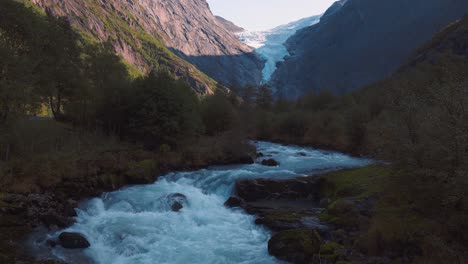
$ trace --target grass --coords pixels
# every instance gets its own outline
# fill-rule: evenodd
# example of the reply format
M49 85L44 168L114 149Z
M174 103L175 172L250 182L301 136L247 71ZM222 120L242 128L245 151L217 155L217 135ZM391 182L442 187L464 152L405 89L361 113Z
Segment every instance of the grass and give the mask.
M85 159L101 159L110 153L116 153L137 147L119 141L96 132L94 133L74 128L68 125L51 120L23 120L15 123L0 139L0 153L10 152L7 160L5 154L0 157L1 162L0 171L0 189L21 193L34 191L38 191L42 188L53 186L65 180L80 176L79 163Z
M360 227L361 233L357 239L356 245L360 250L372 255L378 255L384 253L383 251L397 247L404 244L408 245L415 242L418 230L424 229L424 221L420 216L411 210L409 197L406 191L398 187L398 180L405 173L390 166L378 165L373 165L357 169L345 170L331 173L324 176L327 181L323 191L325 196L332 200L326 211L321 215L321 219L345 228ZM365 219L353 208L353 204L346 201L354 201L358 203L367 199L376 199L374 215L370 218L370 222Z
M368 256L379 256L383 255L399 257L407 256L416 263L462 263L465 256L463 244L467 237L463 228L459 228L468 218L464 212L443 205L444 186L435 187L434 181L427 180L416 171L381 165L374 165L362 168L335 172L323 176L326 180L322 193L332 201L325 212L320 215L321 220L337 225L340 229L359 227L358 235L354 238L354 247ZM346 208L346 201L354 201L359 202L374 198L375 204L373 215L364 221L359 214L353 213L352 208ZM456 237L454 230L458 230ZM452 220L452 231L450 226Z
M290 229L292 230L287 230L279 232L274 238L275 240L282 241L286 244L294 242L294 246L302 248L302 251L307 255L312 256L319 251L322 240L320 236L316 231L308 229ZM290 246L293 246L291 243Z
M379 165L370 166L356 169L344 170L328 174L324 176L327 180L327 184L323 191L325 196L334 201L344 198L350 198L363 199L382 192L383 191L393 172L391 168Z

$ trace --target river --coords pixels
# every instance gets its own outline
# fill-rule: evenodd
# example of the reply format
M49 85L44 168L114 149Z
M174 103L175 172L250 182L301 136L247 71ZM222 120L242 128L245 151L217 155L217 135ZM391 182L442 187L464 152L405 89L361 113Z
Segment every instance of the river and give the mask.
M276 167L267 167L259 164L260 158L256 164L215 167L192 172L174 172L159 178L154 184L128 187L85 202L77 210L78 214L76 223L65 231L83 233L92 246L80 253L99 264L157 264L169 263L173 264L239 263L280 263L267 252L267 243L271 234L261 226L255 225L253 217L238 209L228 209L223 204L232 194L236 180L248 178L265 178L284 179L316 174L338 169L365 166L372 161L365 159L355 158L339 153L292 146L286 146L265 142L256 142L258 152L262 152L267 157L271 156L281 164ZM166 203L167 195L181 192L188 200L180 212L172 212ZM77 263L77 252L56 247L53 251L54 255L70 263ZM54 239L61 231L48 235Z

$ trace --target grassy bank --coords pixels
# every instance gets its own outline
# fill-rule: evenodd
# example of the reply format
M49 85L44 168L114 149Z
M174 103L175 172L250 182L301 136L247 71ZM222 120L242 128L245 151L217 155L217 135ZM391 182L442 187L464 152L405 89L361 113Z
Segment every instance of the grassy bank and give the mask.
M326 181L322 195L331 199L326 211L321 215L322 220L334 225L340 230L345 230L350 237L340 240L343 246L354 249L363 255L357 257L354 261L367 261L373 256L380 257L384 256L398 263L404 262L421 263L463 263L467 258L464 248L466 244L466 229L453 229L462 223L467 216L462 207L464 198L454 196L451 203L444 200L437 200L444 198L442 184L438 189L433 181L421 180L420 173L388 166L378 165L352 170L347 170L331 173L323 176Z

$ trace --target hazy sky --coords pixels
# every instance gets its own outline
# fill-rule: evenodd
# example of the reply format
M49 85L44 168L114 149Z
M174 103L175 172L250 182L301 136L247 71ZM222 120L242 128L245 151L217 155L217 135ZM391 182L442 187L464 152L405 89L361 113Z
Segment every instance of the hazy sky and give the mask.
M303 18L323 13L336 0L207 0L214 14L222 16L249 30L257 30L270 29L283 24Z

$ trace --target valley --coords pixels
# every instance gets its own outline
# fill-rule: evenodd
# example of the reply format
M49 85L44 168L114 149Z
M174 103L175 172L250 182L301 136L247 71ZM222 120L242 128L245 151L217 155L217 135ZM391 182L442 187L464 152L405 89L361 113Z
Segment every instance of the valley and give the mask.
M0 0L0 264L80 264L213 263L376 264L463 263L467 262L468 224L468 3L463 0L396 1L342 0L327 4L292 0L288 4L274 0L267 6L254 3L246 5L200 0L137 0L133 1L97 0ZM251 30L261 24L270 22L269 30ZM298 14L307 7L309 17L297 20Z

